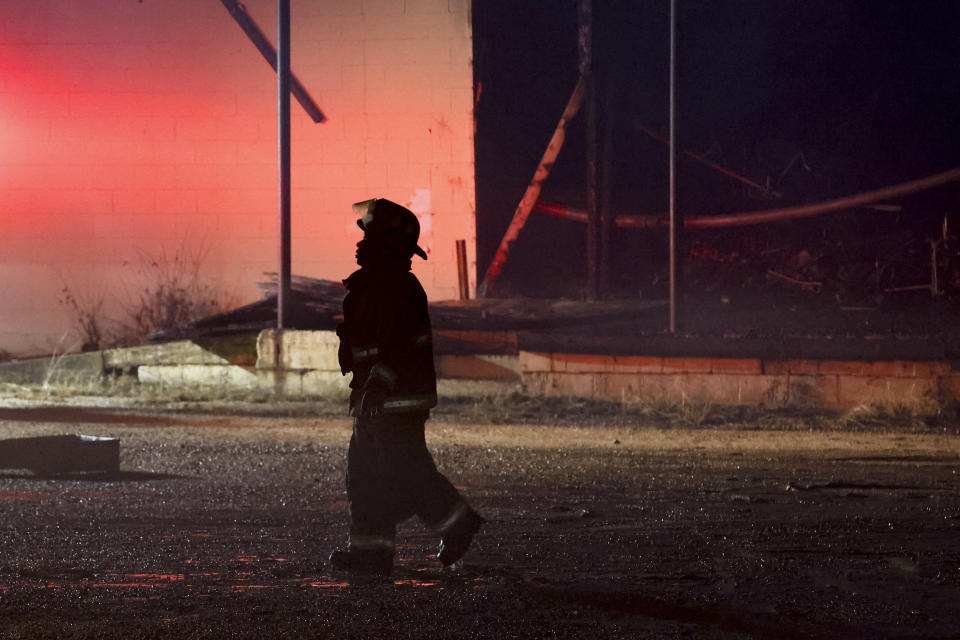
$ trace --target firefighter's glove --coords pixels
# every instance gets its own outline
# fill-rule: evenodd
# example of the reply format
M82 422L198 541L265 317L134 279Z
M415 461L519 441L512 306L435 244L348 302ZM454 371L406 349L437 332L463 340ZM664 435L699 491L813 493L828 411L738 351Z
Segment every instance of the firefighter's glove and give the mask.
M351 347L343 323L337 326L336 332L340 340L338 351L338 360L342 375L345 375L353 370L353 360Z
M380 417L383 412L383 408L385 400L388 394L386 387L377 381L372 381L365 386L360 399L358 410L358 415L364 418L373 419Z

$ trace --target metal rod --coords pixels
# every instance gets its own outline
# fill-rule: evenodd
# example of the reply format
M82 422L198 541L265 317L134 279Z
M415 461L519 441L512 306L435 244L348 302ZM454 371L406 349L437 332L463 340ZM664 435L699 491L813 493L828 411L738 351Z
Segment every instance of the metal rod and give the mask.
M458 276L459 296L460 301L469 299L469 284L467 260L466 245L466 241L462 239L455 241Z
M880 201L894 198L943 185L952 182L960 181L960 167L941 173L875 190L851 196L847 196L824 202L770 210L733 214L725 214L684 219L683 226L687 228L697 228L742 226L814 216L853 208Z
M960 182L960 167L941 173L875 190L832 200L804 205L759 211L712 215L681 216L678 226L685 228L721 228L762 224L805 218L854 209L860 207L873 208L870 203L895 198L955 182ZM612 216L615 225L622 228L641 229L668 228L669 217L662 214L620 214ZM588 213L584 210L553 202L537 200L533 208L543 213L586 223ZM900 209L887 206L883 210L896 211Z
M689 150L682 150L683 154L729 177L763 193L768 194L776 198L781 198L782 194L756 182L721 165L711 161ZM656 140L666 145L669 145L669 140L653 129L640 123L635 123L635 128Z
M221 0L221 2L248 37L275 71L277 70L277 52L269 40L249 15L243 5L235 0ZM300 104L315 123L323 122L326 118L306 89L291 72L290 77L290 86L292 92Z
M291 215L290 88L290 0L278 0L278 48L277 57L278 103L279 203L279 258L277 307L278 311L277 324L278 329L287 328L289 319L289 304L291 277Z
M669 245L669 329L671 333L675 333L677 329L677 246L676 193L676 181L675 90L675 73L676 61L675 50L676 28L676 0L670 0L669 89Z

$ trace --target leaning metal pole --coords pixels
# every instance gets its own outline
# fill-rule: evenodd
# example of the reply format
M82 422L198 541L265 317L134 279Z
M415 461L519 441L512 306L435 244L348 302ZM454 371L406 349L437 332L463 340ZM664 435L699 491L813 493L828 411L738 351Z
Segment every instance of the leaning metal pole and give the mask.
M277 51L247 12L245 6L236 0L221 0L221 2L237 23L262 55L275 71L277 70ZM326 118L309 93L291 70L290 77L290 86L292 94L315 123L323 122Z
M290 294L291 272L291 212L290 95L290 0L278 0L278 33L277 56L278 98L279 206L279 257L277 307L277 329L283 329L287 327L289 316L288 310Z
M675 51L676 27L676 0L670 0L669 89L669 259L669 329L671 333L675 333L677 329L677 288L676 284L677 274L677 224L675 207L676 185L675 84L676 80L675 75L676 60Z

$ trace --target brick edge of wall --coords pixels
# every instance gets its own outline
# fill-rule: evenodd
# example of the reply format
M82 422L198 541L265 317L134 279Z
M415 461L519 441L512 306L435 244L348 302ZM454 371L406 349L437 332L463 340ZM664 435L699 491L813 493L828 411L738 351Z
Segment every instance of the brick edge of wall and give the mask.
M960 374L949 361L914 361L768 360L745 358L684 358L526 352L519 353L522 386L528 393L559 396L574 396L630 402L654 401L711 403L728 405L801 406L848 410L860 406L919 407L932 403L947 404L960 400Z

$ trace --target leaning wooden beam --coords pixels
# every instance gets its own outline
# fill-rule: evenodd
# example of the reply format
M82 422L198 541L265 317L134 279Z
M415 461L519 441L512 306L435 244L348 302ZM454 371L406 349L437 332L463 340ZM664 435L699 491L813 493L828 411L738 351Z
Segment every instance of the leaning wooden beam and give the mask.
M236 0L220 0L223 5L248 37L275 71L277 70L277 51L246 11L245 7ZM291 92L314 122L318 123L323 122L326 118L306 89L291 72L290 77L290 84Z
M716 228L753 225L814 216L871 205L876 202L903 196L960 180L960 168L955 168L938 174L876 190L823 202L799 206L753 212L713 215L685 216L682 225L687 228ZM617 227L638 229L666 227L668 223L666 215L650 214L626 215L615 215L614 222ZM552 202L537 201L534 207L539 212L580 222L587 222L587 211ZM899 208L886 207L882 210L899 211Z
M512 244L516 240L539 196L543 183L548 176L564 142L566 130L569 123L579 110L583 101L585 90L585 79L581 76L563 112L559 122L532 179L518 205L506 231L478 289L478 297L484 297L492 293L494 284L502 269Z

